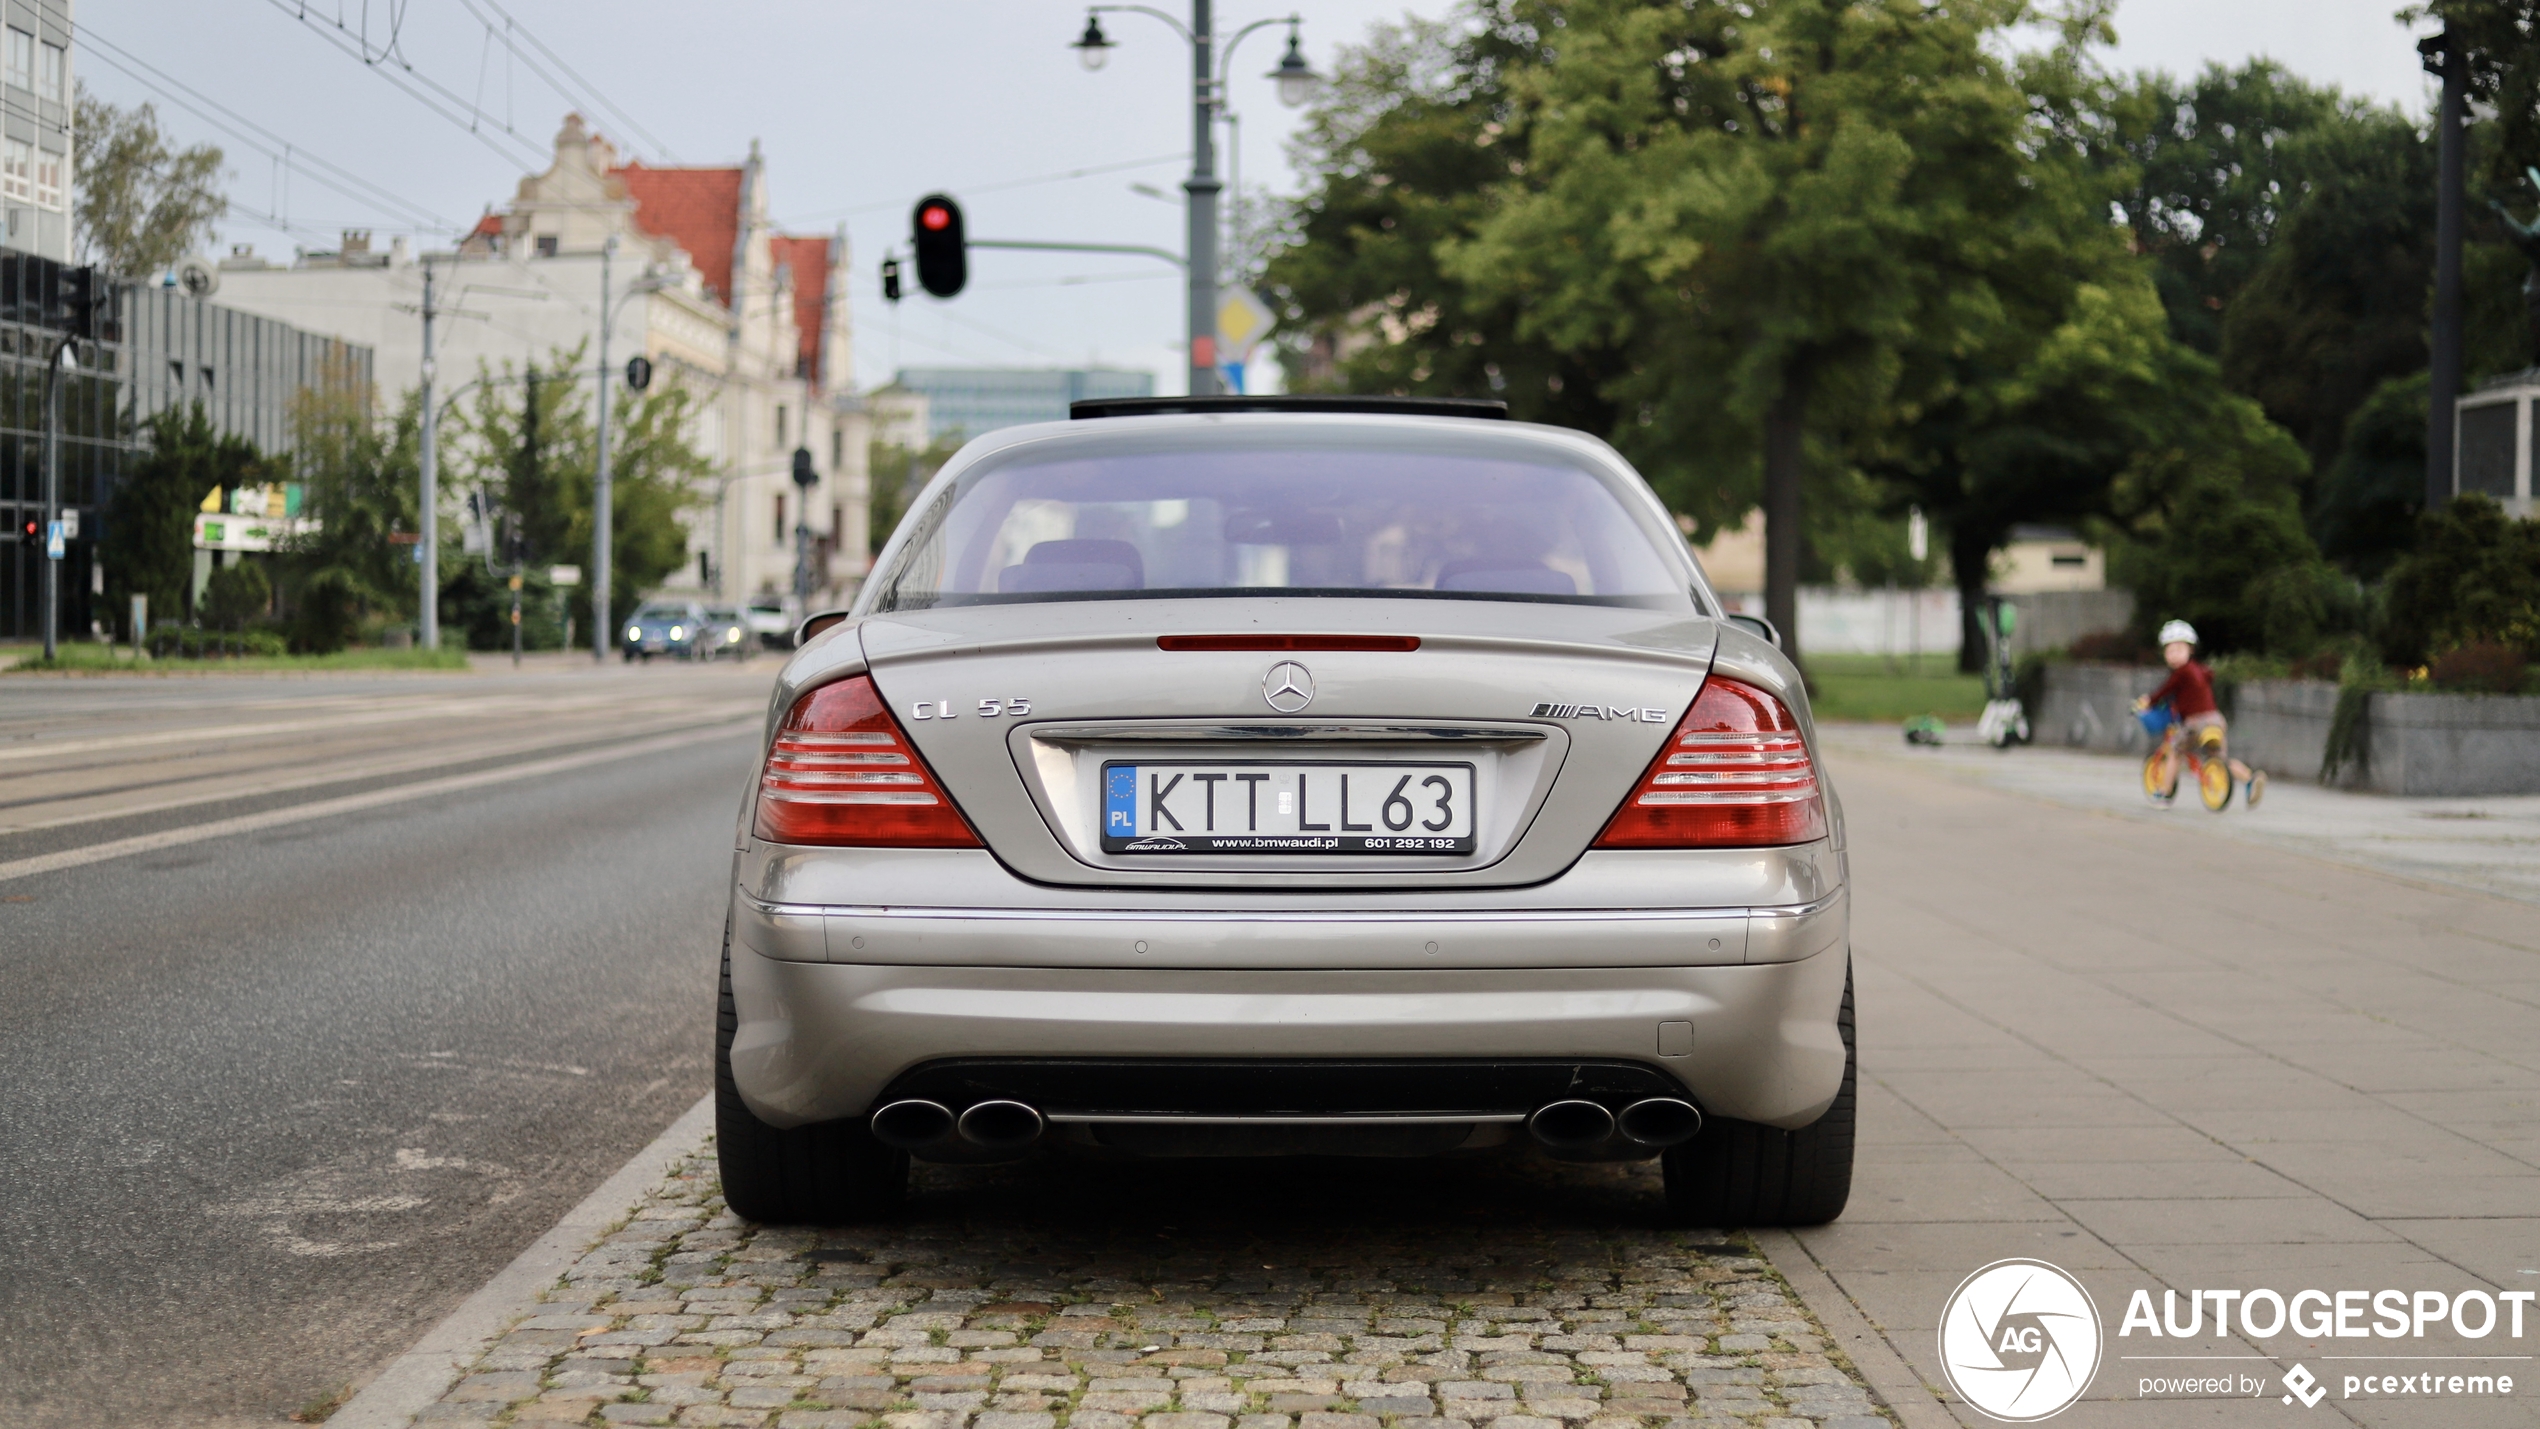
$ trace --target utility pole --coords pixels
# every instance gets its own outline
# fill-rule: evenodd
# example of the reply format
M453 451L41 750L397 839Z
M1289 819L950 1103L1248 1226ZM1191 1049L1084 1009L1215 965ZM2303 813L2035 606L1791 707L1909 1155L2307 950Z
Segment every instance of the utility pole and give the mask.
M434 276L430 255L422 257L422 358L420 370L419 492L420 552L420 643L425 650L438 650L440 637L437 604L438 581L436 424L434 410Z
M2446 30L2418 41L2424 68L2442 80L2437 119L2438 143L2438 186L2435 288L2431 318L2430 373L2423 510L2433 511L2448 503L2454 486L2457 402L2462 372L2462 271L2466 63Z
M610 305L611 263L619 242L618 234L610 234L603 246L601 258L601 321L599 341L599 383L597 453L594 492L594 530L592 616L594 662L605 662L615 629L611 613L612 497L609 452L612 375L608 361L613 313Z

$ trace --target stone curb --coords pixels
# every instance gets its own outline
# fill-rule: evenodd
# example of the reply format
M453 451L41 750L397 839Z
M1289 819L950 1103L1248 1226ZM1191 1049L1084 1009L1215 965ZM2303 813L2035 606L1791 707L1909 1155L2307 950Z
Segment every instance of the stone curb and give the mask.
M542 1295L608 1230L628 1218L677 1164L699 1151L713 1129L713 1096L710 1092L493 1278L461 1304L325 1422L334 1429L403 1429L451 1388L515 1322L533 1313Z
M1960 1421L1933 1393L1882 1332L1875 1328L1793 1234L1776 1228L1750 1231L1757 1248L1826 1331L1830 1344L1846 1355L1874 1395L1896 1414L1906 1429L1960 1429Z

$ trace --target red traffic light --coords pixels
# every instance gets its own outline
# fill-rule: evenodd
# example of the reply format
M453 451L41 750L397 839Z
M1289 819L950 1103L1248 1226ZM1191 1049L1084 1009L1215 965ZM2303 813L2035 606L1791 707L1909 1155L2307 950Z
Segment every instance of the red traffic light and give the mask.
M966 241L963 218L959 205L952 197L938 193L921 198L912 214L912 244L919 284L927 293L947 300L962 291L967 279Z

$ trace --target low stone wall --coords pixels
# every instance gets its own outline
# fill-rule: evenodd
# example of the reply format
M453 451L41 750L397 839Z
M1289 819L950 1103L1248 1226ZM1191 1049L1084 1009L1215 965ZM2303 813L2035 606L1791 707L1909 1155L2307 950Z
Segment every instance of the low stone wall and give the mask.
M2540 793L2540 697L2419 693L2373 695L2366 717L2370 758L2363 776L2364 786L2391 793L2433 796L2495 795Z
M2423 693L2383 693L2370 696L2364 715L2365 759L2347 762L2337 781L2342 786L2398 795L2438 797L2540 793L2540 697ZM2317 781L2339 698L2336 684L2312 679L2244 682L2230 693L2230 741L2232 754L2277 778ZM2166 673L2159 669L2061 661L2048 668L2041 708L2031 716L2038 741L2115 753L2146 753L2150 741L2131 714L2131 702L2156 688Z
M2033 735L2037 742L2072 746L2105 752L2148 753L2148 738L2130 710L2133 701L2157 688L2167 672L2158 669L2083 662L2057 662L2048 667L2041 709L2030 714Z

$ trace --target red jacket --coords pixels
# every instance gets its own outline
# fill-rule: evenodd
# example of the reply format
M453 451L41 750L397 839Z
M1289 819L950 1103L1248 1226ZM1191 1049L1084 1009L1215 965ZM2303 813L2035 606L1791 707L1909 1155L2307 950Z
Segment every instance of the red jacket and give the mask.
M2173 714L2182 721L2198 715L2218 713L2218 707L2213 696L2210 669L2191 659L2172 671L2164 682L2149 698L2150 705L2158 705L2167 700L2172 706Z

